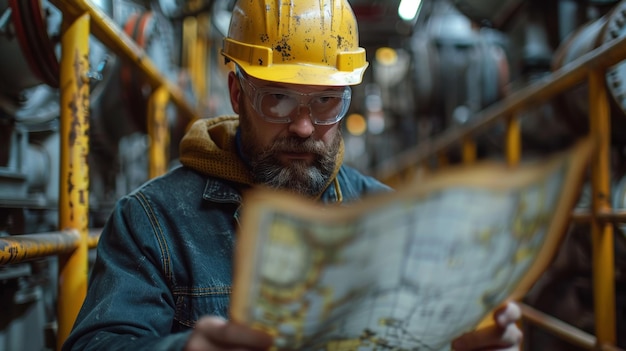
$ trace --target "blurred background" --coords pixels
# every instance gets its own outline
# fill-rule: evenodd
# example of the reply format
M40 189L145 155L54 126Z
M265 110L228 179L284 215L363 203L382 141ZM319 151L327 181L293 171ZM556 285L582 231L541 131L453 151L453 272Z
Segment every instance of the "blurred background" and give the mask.
M354 88L351 109L342 126L346 144L346 162L368 174L381 176L398 156L449 131L473 123L479 114L503 99L546 78L608 42L626 36L626 1L606 0L350 0L359 24L361 46L366 48L370 64L363 83ZM0 237L56 231L59 227L60 147L60 100L59 77L63 13L58 6L63 0L0 0ZM143 50L164 78L176 85L201 119L232 113L226 89L228 68L219 52L230 18L234 0L92 0L90 1ZM89 228L101 228L116 200L150 178L148 163L147 104L153 88L133 64L93 36L90 40L89 107ZM56 334L57 264L56 256L17 264L0 265L0 350L54 350ZM590 259L591 241L588 224L572 225L554 264L527 297L525 303L591 334L595 334ZM582 83L554 98L523 111L521 122L524 154L539 155L563 148L588 131L588 86ZM611 201L614 208L623 208L626 197L625 159L626 129L626 66L619 64L608 70L605 81L610 103L611 138ZM616 346L626 348L626 250L621 226L615 225ZM171 102L164 109L169 138L166 163L168 168L178 164L177 145L191 119ZM584 349L539 328L525 324L525 350L575 350ZM480 157L501 153L504 128L495 126L477 140L476 151ZM452 163L462 156L454 151L447 155ZM580 206L590 206L584 192Z

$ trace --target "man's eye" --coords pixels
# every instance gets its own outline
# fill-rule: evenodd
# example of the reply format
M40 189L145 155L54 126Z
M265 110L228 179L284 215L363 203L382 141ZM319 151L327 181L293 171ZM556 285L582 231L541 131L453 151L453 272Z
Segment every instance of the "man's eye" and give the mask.
M328 101L332 98L328 97L323 96L319 97L317 98L319 99L317 99L319 103L325 103L330 102Z
M338 98L333 96L321 96L316 98L316 102L319 104L334 104L338 103L341 99Z
M275 94L271 94L271 97L276 100L279 101L280 101L291 98L287 95L283 94L278 94L279 93Z

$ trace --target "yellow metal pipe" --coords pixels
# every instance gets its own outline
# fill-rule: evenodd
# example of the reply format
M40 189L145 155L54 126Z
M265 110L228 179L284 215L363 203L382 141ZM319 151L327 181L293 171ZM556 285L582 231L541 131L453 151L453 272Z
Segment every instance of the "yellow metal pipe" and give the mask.
M51 0L51 2L63 12L65 17L75 17L89 14L91 18L91 31L94 36L98 38L101 42L118 55L132 62L143 74L153 89L157 89L158 87L165 86L170 95L172 101L179 109L182 114L190 120L195 120L198 115L197 111L186 101L184 95L177 85L172 83L160 73L143 49L138 46L119 26L116 22L100 9L89 1L85 0Z
M477 148L476 143L472 138L468 137L467 137L463 140L462 149L462 153L463 163L466 165L474 164L477 158Z
M78 246L80 238L79 233L73 230L66 231L21 235L17 235L5 237L0 237L0 266L10 264L17 263L39 258L71 252Z
M553 334L561 339L574 345L588 350L609 351L626 351L610 344L602 344L598 345L597 339L595 336L588 333L540 311L532 307L522 303L519 303L524 321L534 324Z
M100 229L91 229L89 230L88 239L88 249L92 249L96 248L102 231L101 227Z
M169 95L165 88L159 87L152 93L148 102L148 125L147 127L149 139L149 177L153 178L165 173L167 169L169 140L169 130L167 122L166 111Z
M519 304L524 320L541 327L541 328L550 332L561 339L570 343L573 345L589 350L593 349L596 343L596 338L593 336L560 320L548 315L525 304L519 302Z
M209 33L210 31L210 16L207 14L200 14L198 17L198 37L195 43L196 47L195 49L197 57L196 59L198 63L196 72L197 76L197 95L200 106L200 110L204 112L208 108L208 104L210 76L208 68L211 67L211 57L208 51L208 43L210 43Z
M195 96L197 97L198 109L201 113L205 112L208 105L207 99L208 95L207 82L208 78L207 73L207 67L210 67L211 62L207 50L207 44L210 40L207 34L209 23L208 19L209 15L201 14L196 17L187 17L183 22L183 65L187 68Z
M573 212L571 216L572 220L578 223L589 223L593 219L594 219L600 222L607 222L615 224L620 223L626 223L626 210L601 210L595 214L588 210L578 209Z
M616 338L615 288L613 226L609 223L592 218L591 224L592 234L592 273L596 336L600 344L615 344ZM592 161L591 177L592 183L592 209L594 213L610 210L610 199L611 195L610 182L610 123L609 106L605 84L605 71L599 69L589 72L589 108L590 130L598 142L598 146L596 154Z
M185 18L183 22L183 45L182 49L183 57L182 61L187 73L194 95L200 100L201 95L200 94L199 84L203 77L199 76L198 73L199 65L202 65L198 61L197 47L196 43L198 40L198 18L189 16Z
M76 249L68 254L59 257L58 325L57 345L59 349L69 333L86 294L88 266L88 224L89 172L87 160L89 149L89 82L86 77L89 70L89 32L90 18L87 13L77 18L65 19L62 37L62 48L60 80L61 115L60 119L61 151L60 170L59 226L61 230L73 229L78 231L80 238Z
M521 157L521 124L518 117L515 115L511 115L506 121L506 155L507 161L510 166L515 166L519 164Z
M182 34L182 65L189 71L190 75L190 79L194 79L193 75L195 52L194 54L195 47L193 44L197 39L197 18L190 16L183 19Z

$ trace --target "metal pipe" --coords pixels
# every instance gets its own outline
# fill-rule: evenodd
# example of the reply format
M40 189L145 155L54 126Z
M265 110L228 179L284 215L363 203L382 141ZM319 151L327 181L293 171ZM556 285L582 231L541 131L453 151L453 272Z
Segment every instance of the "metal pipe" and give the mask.
M521 124L518 116L514 115L508 117L506 121L507 124L506 129L506 138L505 142L506 146L506 155L507 161L510 166L515 166L519 164L521 157Z
M189 76L194 92L197 97L197 105L198 110L204 112L208 107L209 103L207 99L209 96L208 89L210 77L210 70L207 70L211 63L211 58L208 54L208 44L211 40L207 37L210 30L210 17L205 14L199 14L198 16L185 18L183 22L183 65L187 68Z
M592 240L592 278L596 335L599 343L616 344L615 273L613 226L609 223L592 218L591 224ZM596 139L598 143L597 151L591 163L592 201L592 209L594 213L610 210L611 187L610 174L611 142L609 136L611 135L609 105L607 90L604 81L605 73L604 69L596 69L589 72L589 108L590 132Z
M189 76L189 80L194 93L198 98L198 102L201 101L204 96L201 92L200 85L204 80L204 78L199 71L204 63L199 61L198 45L196 44L199 40L198 33L198 19L195 17L188 17L184 19L182 33L183 41L183 45L182 49L183 57L182 61L183 65L186 69Z
M518 303L522 312L522 315L525 322L529 322L540 327L553 334L561 339L574 345L580 347L590 350L609 351L626 351L610 344L597 344L597 339L595 336L588 333L560 320L542 312L532 307L522 303Z
M577 346L590 350L594 349L596 343L596 339L595 337L560 320L546 314L527 305L522 303L518 303L522 312L523 317L525 322L530 322L548 331L557 336L561 339Z
M89 33L90 17L88 13L76 18L64 18L60 79L60 104L61 108L60 125L61 145L59 211L59 227L63 230L69 228L78 231L80 239L75 250L59 257L59 287L57 304L58 312L58 324L57 345L59 349L69 334L86 294L87 288L88 256L88 222L89 172L87 160L89 149L89 81L87 77L89 70Z
M152 93L148 102L148 125L147 127L149 139L149 177L153 178L165 173L167 169L167 165L169 141L169 133L167 121L166 112L169 96L168 92L162 87L160 87Z
M467 138L463 140L462 149L462 153L463 163L466 165L470 165L476 162L477 156L477 149L476 142L471 138Z
M87 242L88 249L92 249L96 248L102 231L102 229L91 229L89 230L88 239L88 244Z
M207 68L211 67L211 56L209 53L211 40L210 39L211 24L210 19L210 15L206 14L200 14L198 17L198 24L197 28L198 32L198 36L195 42L196 65L196 69L193 73L196 78L196 84L199 108L201 110L205 110L209 108L209 101L207 101L210 95L209 86L210 88L211 70Z
M609 210L601 209L595 214L589 210L585 210L579 209L572 212L571 218L574 222L579 223L587 223L591 222L594 217L598 222L613 223L613 224L620 223L626 223L626 210Z
M10 264L18 263L34 259L71 252L78 246L80 239L79 232L72 230L65 231L20 235L16 235L4 237L0 237L0 266Z

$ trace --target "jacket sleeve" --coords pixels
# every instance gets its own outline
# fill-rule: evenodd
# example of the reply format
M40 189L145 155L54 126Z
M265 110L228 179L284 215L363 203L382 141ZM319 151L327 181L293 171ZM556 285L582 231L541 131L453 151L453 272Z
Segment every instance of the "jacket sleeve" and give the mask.
M181 350L190 332L171 334L175 308L175 303L170 287L165 268L168 263L166 245L158 239L159 226L155 221L155 217L150 215L149 205L136 194L124 198L119 201L104 228L98 243L96 259L89 279L88 292L71 333L63 346L63 351L76 350Z

